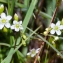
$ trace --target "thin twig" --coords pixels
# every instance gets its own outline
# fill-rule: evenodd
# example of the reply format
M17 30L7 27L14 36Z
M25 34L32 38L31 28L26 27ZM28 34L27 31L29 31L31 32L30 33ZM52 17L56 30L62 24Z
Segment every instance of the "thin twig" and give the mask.
M58 10L58 5L55 9L54 13L51 20L51 23L54 21L56 14Z
M62 1L63 0L57 0L56 7L51 20L51 23L54 21L56 14Z

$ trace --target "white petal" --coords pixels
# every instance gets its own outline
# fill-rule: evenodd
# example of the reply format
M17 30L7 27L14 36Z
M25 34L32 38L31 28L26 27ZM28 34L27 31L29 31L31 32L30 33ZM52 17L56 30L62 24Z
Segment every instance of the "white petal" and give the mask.
M5 19L6 18L6 14L4 13L2 13L1 16L2 19Z
M4 7L4 5L2 3L0 7Z
M55 26L55 24L53 22L50 26L52 27L50 28L54 28Z
M36 50L34 48L30 50L31 52Z
M23 27L21 25L20 30L23 30Z
M61 24L59 29L63 29L63 24L62 26Z
M32 54L30 53L30 52L26 54L28 55Z
M58 34L56 35L61 35L61 31L59 30L55 32Z
M19 28L15 28L15 31L18 32L19 30Z
M22 24L22 21L19 21L20 24Z
M14 19L13 24L19 23L15 20Z
M10 23L6 23L5 26L8 28L10 28Z
M37 54L31 54L31 57L33 57Z
M5 26L3 24L0 24L0 29L1 29Z
M11 29L14 29L16 27L13 25L12 24Z
M0 24L2 20L0 17Z
M38 51L40 50L36 50L36 53L40 52Z
M36 51L36 53L38 53L40 49L39 47Z
M56 24L56 26L60 26L60 22L59 20Z
M53 29L49 32L52 34L56 33L55 32L55 30Z
M40 48L36 49L39 50L40 50Z
M6 17L8 19L6 20L11 20L12 19L12 15L11 17L10 15Z

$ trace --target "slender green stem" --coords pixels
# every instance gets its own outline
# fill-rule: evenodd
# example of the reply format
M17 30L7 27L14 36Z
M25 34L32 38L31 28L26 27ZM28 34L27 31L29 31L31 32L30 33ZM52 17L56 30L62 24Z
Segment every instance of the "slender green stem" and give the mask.
M33 33L29 35L29 37L24 41L26 41L34 34L40 29L42 25L40 25ZM27 29L29 29L28 26Z
M1 45L5 46L10 47L10 45L5 43L0 43L0 46L3 46Z

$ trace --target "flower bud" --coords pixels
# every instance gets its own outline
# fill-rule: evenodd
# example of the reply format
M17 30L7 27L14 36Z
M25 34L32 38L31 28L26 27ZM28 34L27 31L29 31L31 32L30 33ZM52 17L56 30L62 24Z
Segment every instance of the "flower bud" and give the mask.
M26 39L26 35L23 34L22 38L23 36L23 39Z
M63 19L62 17L61 24L62 26L63 24Z
M26 45L26 44L25 40L22 39L22 43L25 47Z
M0 5L0 15L4 10L4 5L2 5L4 4Z
M46 37L48 34L48 32L46 31L43 33Z
M58 37L54 37L55 40L58 40L60 38Z
M14 16L14 20L18 21L18 16L15 12Z
M8 32L8 30L5 26L3 29L3 32Z

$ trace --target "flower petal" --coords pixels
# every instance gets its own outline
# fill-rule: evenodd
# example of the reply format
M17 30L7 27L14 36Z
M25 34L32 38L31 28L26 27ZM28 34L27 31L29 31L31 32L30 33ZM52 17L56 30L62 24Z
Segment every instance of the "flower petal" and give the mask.
M0 24L0 28L1 30L4 26L4 24Z
M26 54L28 55L32 54L30 53L30 52Z
M15 28L15 31L18 32L19 30L19 28Z
M56 26L60 26L60 22L59 20L56 24Z
M0 17L0 22L1 24L1 20L2 20Z
M6 15L7 14L3 13L1 15L2 20L3 18L6 19Z
M1 3L0 7L4 7L3 3L2 5Z
M19 23L15 20L14 19L13 24Z
M16 27L13 25L12 24L11 29L14 29Z
M38 53L40 49L39 47L36 51L36 53Z
M34 48L30 50L31 52L36 50Z
M11 20L12 19L12 15L11 17L10 15L6 17L8 19L6 20Z
M21 25L20 30L23 30L23 27Z
M61 35L61 31L59 30L55 32L58 34L56 35Z
M60 25L59 29L63 29L63 25Z
M6 23L5 26L8 28L10 28L10 23Z
M53 29L49 32L52 34L56 33L55 32L55 30Z
M33 57L37 54L31 54L31 57Z
M56 27L55 26L54 22L53 24L52 22L50 26L52 27L50 28L52 28Z
M20 24L22 24L22 21L19 21Z

